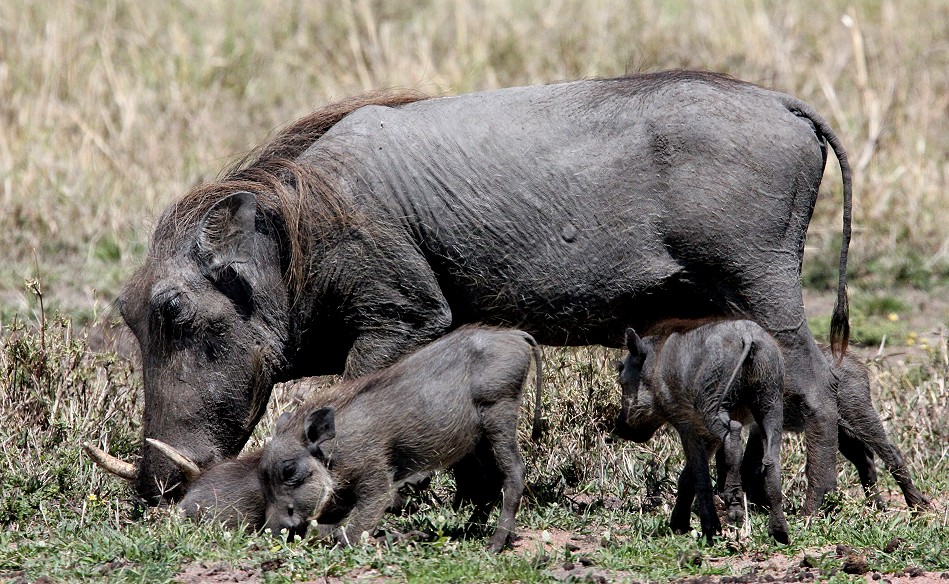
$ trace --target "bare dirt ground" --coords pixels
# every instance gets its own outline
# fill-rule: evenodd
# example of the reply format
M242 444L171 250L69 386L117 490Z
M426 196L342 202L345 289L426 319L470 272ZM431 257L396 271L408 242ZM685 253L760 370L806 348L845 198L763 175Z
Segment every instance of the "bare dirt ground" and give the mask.
M223 562L219 563L199 562L186 565L182 571L175 576L175 581L187 584L196 583L219 583L236 582L253 583L261 581L262 574L260 569L240 566L235 567Z
M866 560L860 552L844 545L808 549L793 556L778 554L767 556L757 552L725 557L706 557L699 551L677 558L680 564L702 565L736 573L728 575L685 577L675 581L682 583L706 584L721 583L793 582L821 581L839 572L854 575L864 575L869 582L931 584L949 582L949 573L927 572L916 566L908 566L901 572L884 574L869 571ZM551 559L546 572L558 580L576 582L636 582L635 572L620 570L607 570L596 566L590 558L600 545L611 545L593 536L579 536L558 530L532 531L523 529L514 550L522 553L543 549ZM899 546L904 542L893 540L887 546Z

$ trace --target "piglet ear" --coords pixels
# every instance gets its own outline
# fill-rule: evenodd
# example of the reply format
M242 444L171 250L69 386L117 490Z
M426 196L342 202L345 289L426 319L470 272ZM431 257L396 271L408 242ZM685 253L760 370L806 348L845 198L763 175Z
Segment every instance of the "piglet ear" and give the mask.
M313 449L319 446L324 441L334 438L336 434L335 429L335 409L332 407L323 407L309 414L306 421L305 430L306 434L305 437L308 449Z
M289 423L291 417L289 412L285 412L281 414L276 422L276 432L279 433L283 432L287 427Z
M627 350L634 356L644 356L647 350L644 343L634 329L628 328L626 331L626 335L625 342Z
M248 262L252 254L252 237L255 232L258 202L255 194L244 191L231 194L216 203L206 212L200 227L198 238L198 251L212 269L225 265Z

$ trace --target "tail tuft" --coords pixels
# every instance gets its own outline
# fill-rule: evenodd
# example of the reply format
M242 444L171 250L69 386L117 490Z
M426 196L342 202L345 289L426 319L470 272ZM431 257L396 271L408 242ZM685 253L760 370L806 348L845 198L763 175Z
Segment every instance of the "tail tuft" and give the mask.
M837 366L841 363L848 347L850 334L849 313L849 305L846 288L842 288L838 290L838 298L833 312L830 331L830 342L832 354L837 360Z

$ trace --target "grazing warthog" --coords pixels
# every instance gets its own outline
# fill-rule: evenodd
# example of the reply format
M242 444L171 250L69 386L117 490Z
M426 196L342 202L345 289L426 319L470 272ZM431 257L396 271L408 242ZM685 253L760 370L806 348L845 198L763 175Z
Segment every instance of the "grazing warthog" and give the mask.
M464 327L432 343L385 369L319 393L279 419L275 436L264 446L259 469L266 501L266 525L276 533L286 528L291 538L305 533L312 518L322 524L320 530L344 545L357 541L361 533L375 530L391 500L396 483L416 473L451 468L459 479L455 503L473 502L476 506L468 525L483 523L500 493L504 496L499 522L488 547L498 552L511 541L524 484L524 466L517 445L517 427L522 389L527 380L533 355L536 371L535 436L539 425L542 372L539 349L531 337L520 331ZM472 474L484 477L480 484L472 484Z
M667 421L675 427L682 441L686 463L678 481L678 491L670 522L674 533L686 533L689 529L692 502L697 496L702 532L710 542L722 529L714 504L708 460L722 445L742 429L732 422L755 422L760 430L765 472L764 484L770 506L769 534L782 543L789 543L788 525L782 509L780 450L783 416L784 361L779 347L769 334L753 321L734 320L703 324L690 330L642 339L630 328L626 335L627 356L621 364L622 408L616 422L616 432L620 437L645 442Z
M872 404L869 378L866 366L855 358L849 355L833 368L839 379L837 394L840 417L838 428L839 438L839 452L856 466L860 481L869 500L878 507L884 507L885 503L876 489L877 475L874 459L874 453L879 456L898 484L910 509L921 509L930 507L930 501L914 484L909 471L898 448L890 442L878 414ZM753 462L741 466L741 480L750 500L765 506L768 502L761 490L760 467ZM803 413L794 401L786 400L784 430L798 432L804 427ZM744 461L760 459L760 449L752 428ZM829 349L825 349L826 358L833 364L835 360ZM726 480L738 481L730 477Z
M806 230L818 195L829 144L837 154L843 178L843 224L838 293L830 334L838 354L846 348L848 323L845 278L851 209L851 172L841 143L824 119L801 100L718 74L675 71L604 80L589 80L432 99L416 94L377 94L333 104L294 123L216 181L196 187L172 204L158 219L145 263L127 282L117 303L142 348L145 398L142 433L180 449L202 467L240 452L265 408L274 382L342 371L349 379L381 368L466 322L519 327L546 345L621 344L628 325L643 332L669 318L744 317L757 321L779 341L789 367L789 386L807 405L808 505L813 509L835 485L834 458L837 414L830 368L808 330L799 283ZM136 465L120 468L147 501L180 497L185 479L177 467L146 443Z

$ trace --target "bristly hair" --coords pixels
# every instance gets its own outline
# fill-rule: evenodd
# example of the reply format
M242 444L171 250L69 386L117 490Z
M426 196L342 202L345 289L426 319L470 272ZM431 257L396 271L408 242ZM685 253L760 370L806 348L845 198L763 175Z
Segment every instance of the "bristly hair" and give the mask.
M310 412L325 406L331 406L338 410L348 405L357 398L371 392L391 387L396 379L405 375L408 369L404 364L407 360L419 358L421 349L403 356L399 360L383 368L353 379L345 379L327 386L322 386L319 381L312 378L302 378L292 382L295 387L292 393L306 396L301 404L296 405L291 414L292 425L302 424ZM502 332L511 330L504 327L487 325L480 323L469 323L461 326L434 342L449 344L441 346L445 349L458 350L459 343L466 343L465 330ZM430 373L441 365L438 352L425 355L425 361L417 361L415 366ZM521 331L512 331L530 345L536 346L536 341L528 334ZM535 370L535 374L542 376L542 370ZM542 367L539 361L535 361L535 367ZM538 377L537 388L542 383Z
M427 95L415 91L390 90L367 93L330 104L292 123L273 138L225 170L217 180L196 186L175 201L160 217L151 241L151 254L156 255L174 253L176 244L184 233L198 224L215 203L236 192L247 191L255 195L265 218L279 234L285 279L292 299L297 298L305 283L312 237L318 232L330 233L354 219L352 208L335 186L335 170L341 161L315 158L302 165L297 158L345 116L362 107L371 105L396 106L428 99Z

